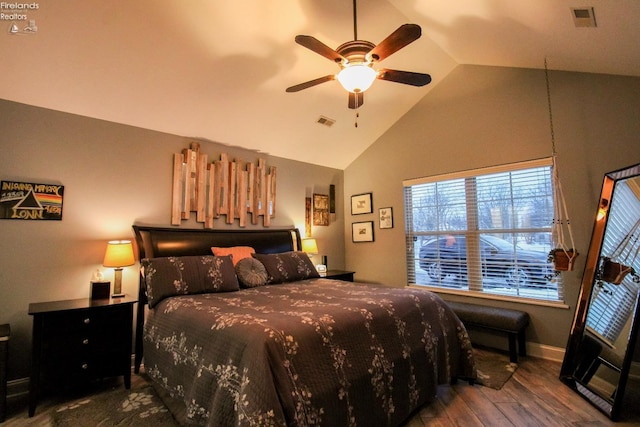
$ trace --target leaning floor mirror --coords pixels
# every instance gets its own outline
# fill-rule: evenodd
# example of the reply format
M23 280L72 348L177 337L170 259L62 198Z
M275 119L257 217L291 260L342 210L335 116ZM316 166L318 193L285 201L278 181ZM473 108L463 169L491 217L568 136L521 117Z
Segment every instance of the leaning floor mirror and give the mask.
M640 274L640 163L626 168L605 174L601 195L598 203L592 237L587 258L577 307L560 375L562 381L614 420L618 419L624 406L628 406L632 401L636 407L640 393L640 346L638 342L640 323L640 312L638 305Z

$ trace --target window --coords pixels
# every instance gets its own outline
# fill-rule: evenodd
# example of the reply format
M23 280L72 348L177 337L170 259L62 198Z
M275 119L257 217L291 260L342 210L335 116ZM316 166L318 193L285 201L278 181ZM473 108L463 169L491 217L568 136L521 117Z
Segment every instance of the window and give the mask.
M553 218L553 194L551 158L535 161L405 181L405 202L408 279L413 284L457 289L501 295L563 302L564 297L560 276L555 275L547 256L551 248L551 226Z

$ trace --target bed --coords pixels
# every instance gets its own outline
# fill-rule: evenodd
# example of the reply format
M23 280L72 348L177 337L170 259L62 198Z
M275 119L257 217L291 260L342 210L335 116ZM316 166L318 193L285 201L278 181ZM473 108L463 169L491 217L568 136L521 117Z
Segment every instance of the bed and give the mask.
M133 225L141 264L140 291L136 327L135 369L138 373L144 356L144 372L150 377L178 420L183 424L224 426L399 426L419 408L434 399L437 386L459 379L474 379L476 374L471 344L465 328L453 312L436 294L420 289L388 287L339 281L319 277L306 255L300 251L300 234L296 228L249 230L201 230ZM251 248L256 254L237 256L236 249Z

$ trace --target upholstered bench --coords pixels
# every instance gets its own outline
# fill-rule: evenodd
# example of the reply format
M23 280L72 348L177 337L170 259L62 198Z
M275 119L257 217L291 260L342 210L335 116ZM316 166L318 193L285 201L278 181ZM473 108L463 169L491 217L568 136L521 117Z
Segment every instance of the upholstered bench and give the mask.
M528 313L521 311L509 309L485 306L474 304L446 301L466 327L471 328L483 328L508 334L509 345L510 361L516 364L518 359L518 351L521 356L526 356L526 347L525 330L529 323L529 317ZM516 350L516 340L518 344Z

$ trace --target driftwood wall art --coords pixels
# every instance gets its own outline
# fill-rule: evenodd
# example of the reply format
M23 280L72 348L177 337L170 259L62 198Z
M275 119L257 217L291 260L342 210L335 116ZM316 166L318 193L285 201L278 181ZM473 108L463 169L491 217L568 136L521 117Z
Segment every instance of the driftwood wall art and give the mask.
M229 161L227 154L221 154L219 160L209 162L206 154L200 153L200 145L194 142L180 153L174 153L172 203L172 225L180 225L181 221L189 219L194 211L197 222L203 223L205 228L214 228L214 220L224 216L226 224L232 224L237 218L241 227L246 226L249 215L252 224L258 224L258 217L263 216L263 224L266 228L276 213L276 167L266 167L264 159L258 159L257 165L239 160Z

